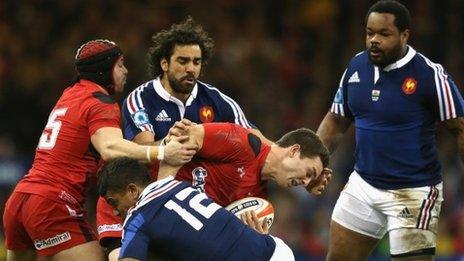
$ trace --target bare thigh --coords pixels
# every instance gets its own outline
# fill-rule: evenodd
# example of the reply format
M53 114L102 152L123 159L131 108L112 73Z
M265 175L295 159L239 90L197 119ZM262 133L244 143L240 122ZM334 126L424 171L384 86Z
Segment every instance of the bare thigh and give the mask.
M339 261L337 260L349 261L353 260L354 261L365 260L370 253L375 247L379 240L375 238L371 237L355 232L344 227L332 220L330 227L330 240L328 254L326 260L331 261Z
M36 260L36 256L35 251L34 249L27 249L29 250L19 251L7 250L7 261L32 261Z
M104 254L103 250L97 241L92 241L86 243L75 246L65 250L61 251L54 255L47 258L46 260L57 261L72 261L91 260L100 261L98 260L104 261Z

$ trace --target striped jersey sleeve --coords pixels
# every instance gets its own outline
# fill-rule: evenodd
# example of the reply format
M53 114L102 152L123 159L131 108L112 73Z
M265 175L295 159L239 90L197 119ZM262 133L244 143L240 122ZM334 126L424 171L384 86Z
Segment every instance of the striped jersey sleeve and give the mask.
M429 59L422 55L421 56L425 61L428 66L433 70L433 85L435 86L434 95L436 95L437 103L437 113L441 122L442 121L464 116L464 101L462 96L459 90L454 82L450 76L446 72L441 64L431 62Z
M345 77L347 72L347 68L343 74L340 80L339 86L332 103L332 105L330 109L330 112L346 117L352 118L352 116L351 112L348 107L347 100L347 91L345 87L346 81Z
M152 124L150 123L148 114L142 99L142 95L143 89L149 85L149 81L133 90L123 102L123 106L124 132L125 138L131 140L139 133L143 131L148 131L154 133L154 129Z

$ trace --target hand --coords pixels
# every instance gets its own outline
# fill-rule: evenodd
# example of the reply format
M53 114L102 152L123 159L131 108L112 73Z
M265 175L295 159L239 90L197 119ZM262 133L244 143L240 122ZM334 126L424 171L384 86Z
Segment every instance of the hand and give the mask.
M321 195L322 193L325 189L332 178L332 170L329 168L324 168L321 174L315 179L310 181L308 185L306 186L306 190L310 193L314 195Z
M176 121L173 126L169 129L168 133L164 139L166 143L168 143L172 137L178 137L183 136L188 134L188 127L193 126L191 125L196 125L196 123L194 123L189 120L184 118L180 121Z
M262 222L260 222L254 210L251 211L248 211L241 214L240 219L247 225L256 231L262 234L268 234L269 232L269 226L267 220L267 218L263 219Z
M190 161L196 153L198 149L198 145L195 144L185 143L189 138L188 136L180 136L178 137L173 137L170 142L166 144L164 153L164 161L171 165L175 166L182 165Z

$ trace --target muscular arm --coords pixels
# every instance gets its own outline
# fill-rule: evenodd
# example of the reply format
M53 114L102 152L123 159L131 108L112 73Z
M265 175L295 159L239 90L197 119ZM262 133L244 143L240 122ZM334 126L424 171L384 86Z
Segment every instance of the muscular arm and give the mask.
M142 146L130 141L123 139L122 132L119 128L109 127L104 127L97 130L91 137L91 142L99 153L104 161L107 161L119 157L128 157L136 159L142 162L150 162L158 158L158 146ZM174 141L174 142L167 144L164 151L165 155L165 160L175 164L183 164L189 161L196 151L196 147L189 144L182 144L178 141ZM186 137L179 137L179 139L185 139ZM148 157L147 156L147 148L149 148Z
M451 120L444 121L444 126L449 130L456 136L458 148L462 162L464 162L464 120L463 116L458 118L450 119Z
M329 112L327 114L319 126L316 134L320 137L323 142L327 147L331 154L335 150L341 138L351 124L351 119Z
M143 145L159 145L159 142L155 142L155 137L153 133L149 131L142 131L135 136L132 141L138 144Z

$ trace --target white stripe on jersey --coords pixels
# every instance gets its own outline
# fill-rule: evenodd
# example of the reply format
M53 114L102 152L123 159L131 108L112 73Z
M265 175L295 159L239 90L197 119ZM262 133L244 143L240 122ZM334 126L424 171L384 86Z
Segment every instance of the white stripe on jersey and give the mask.
M333 102L331 107L330 112L341 115L341 116L345 116L343 105L345 102L343 98L343 102L342 104ZM339 89L341 89L343 85L343 83L347 70L346 68L340 80L339 85ZM340 94L343 95L343 92ZM338 93L338 90L337 91Z
M126 99L126 106L131 116L135 113L141 110L145 110L145 108L142 100L141 93L142 93L144 88L146 88L149 84L153 82L154 81L150 81L138 87L131 92ZM142 125L138 128L144 131L148 131L154 133L154 129L152 124L149 123L147 124ZM131 104L133 105L134 109L132 108Z
M421 56L426 62L434 71L434 75L438 101L439 105L440 115L440 120L442 121L456 117L456 110L449 83L448 82L448 77L444 72L443 67L439 64L431 62L428 58L421 54Z
M127 216L124 222L124 227L126 222L134 212L148 203L157 198L163 195L171 190L181 183L180 181L174 180L172 176L168 176L168 177L157 181L152 183L145 188L142 192L137 202L133 207L128 210Z
M230 105L234 113L235 119L235 123L244 127L248 128L252 128L239 105L231 98L224 94L216 88L206 83L202 82L201 83L203 84L209 89L217 91L222 98Z
M444 82L444 87L446 92L446 96L448 100L449 98L450 108L451 110L449 116L450 114L450 118L446 118L448 119L452 118L456 118L456 110L452 93L449 83L448 79L448 75L445 73L443 68L441 64L436 64L439 66L442 77Z

